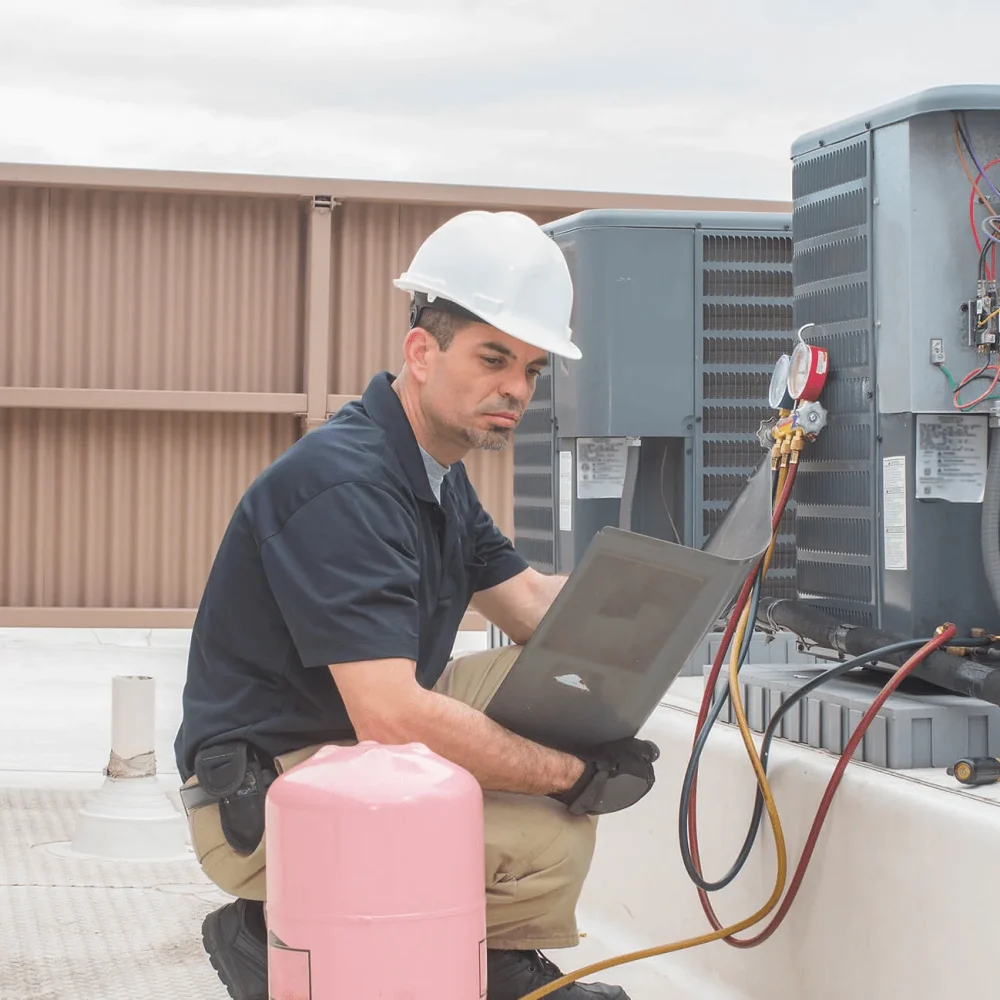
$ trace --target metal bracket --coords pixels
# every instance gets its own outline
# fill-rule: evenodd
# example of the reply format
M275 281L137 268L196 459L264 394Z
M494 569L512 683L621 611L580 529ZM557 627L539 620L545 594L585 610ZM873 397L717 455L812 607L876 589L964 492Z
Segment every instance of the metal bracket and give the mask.
M311 208L316 211L331 211L340 204L333 196L322 194L312 195L311 204Z
M857 626L846 624L840 624L837 628L831 635L832 646L840 653L847 655L849 651L846 647L846 640L849 633L854 630Z

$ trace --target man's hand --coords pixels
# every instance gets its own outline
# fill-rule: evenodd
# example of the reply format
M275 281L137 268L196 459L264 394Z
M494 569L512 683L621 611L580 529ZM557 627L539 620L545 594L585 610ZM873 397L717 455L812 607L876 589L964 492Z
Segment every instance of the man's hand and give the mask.
M633 805L646 795L655 782L653 764L659 757L659 748L649 740L625 739L596 748L591 754L581 755L585 765L582 775L569 791L549 796L564 803L572 814L599 815L623 810Z

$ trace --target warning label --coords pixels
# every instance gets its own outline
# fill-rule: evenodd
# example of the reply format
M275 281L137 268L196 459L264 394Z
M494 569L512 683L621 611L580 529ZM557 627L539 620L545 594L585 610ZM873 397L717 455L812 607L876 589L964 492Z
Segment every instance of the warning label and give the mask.
M945 415L918 414L916 426L915 494L918 499L938 499L956 503L981 503L984 499L987 471L988 416L967 414Z
M908 562L907 551L906 484L905 456L888 456L883 458L883 535L884 569L895 571L906 571Z
M573 498L572 451L559 451L559 531L572 531L572 518Z
M577 443L577 494L580 499L600 499L621 498L626 474L628 438L578 438Z

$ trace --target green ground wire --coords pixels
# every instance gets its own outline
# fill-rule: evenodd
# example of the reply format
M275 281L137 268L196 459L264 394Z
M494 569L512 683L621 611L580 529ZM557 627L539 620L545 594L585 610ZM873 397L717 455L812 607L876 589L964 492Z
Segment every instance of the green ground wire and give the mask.
M943 364L936 365L947 378L950 384L953 394L959 391L958 385L949 371ZM979 402L1000 399L1000 394L991 394ZM960 406L963 404L957 404Z

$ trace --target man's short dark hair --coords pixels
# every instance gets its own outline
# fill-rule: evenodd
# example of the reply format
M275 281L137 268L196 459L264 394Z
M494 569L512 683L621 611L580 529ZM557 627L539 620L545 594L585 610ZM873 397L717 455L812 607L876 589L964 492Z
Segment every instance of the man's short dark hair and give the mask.
M451 344L456 334L465 327L471 325L471 320L452 313L426 306L421 312L418 325L429 333L434 339L442 351L446 351Z
M411 308L410 327L420 326L434 338L442 351L446 351L451 344L455 335L467 326L481 321L477 316L460 306L442 298L437 300L442 305L438 306L428 304L426 294L418 293L414 298Z

